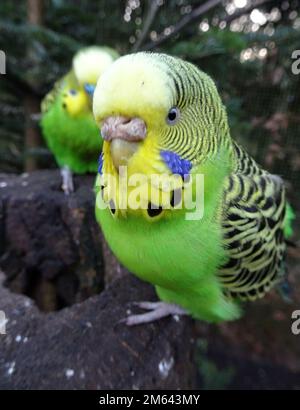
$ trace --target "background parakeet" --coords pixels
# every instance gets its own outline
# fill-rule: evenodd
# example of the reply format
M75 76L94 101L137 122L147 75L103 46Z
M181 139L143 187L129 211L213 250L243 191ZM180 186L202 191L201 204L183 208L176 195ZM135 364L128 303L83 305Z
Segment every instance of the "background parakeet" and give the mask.
M286 206L285 191L282 180L264 170L239 146L231 138L225 109L212 79L193 65L180 59L163 54L139 53L119 58L99 80L94 94L93 107L95 119L102 131L104 142L97 184L96 217L112 250L124 265L142 279L154 284L159 297L163 302L154 303L142 302L139 307L149 310L146 314L127 317L127 324L135 324L153 320L172 313L190 313L193 317L213 322L236 319L241 315L240 301L254 300L261 297L283 279L285 246L284 233ZM174 174L189 175L192 186L197 174L204 174L204 213L202 219L186 220L186 209L177 209L174 199L174 191L166 193L160 187L156 208L147 203L137 209L122 209L120 204L130 196L133 188L129 187L127 193L112 188L109 175L118 177L119 165L126 165L128 177L138 173L147 176L144 193L146 202L152 174L165 174L167 179L174 179ZM176 190L182 193L185 186L183 180L177 178Z
M79 173L95 172L97 168L97 157L102 144L98 129L94 121L92 113L92 97L97 80L104 71L118 56L117 52L107 47L92 46L81 50L74 56L71 70L55 84L54 88L48 93L42 102L42 114L41 127L48 146L53 153L59 166L62 170L63 188L66 193L73 192L72 172Z

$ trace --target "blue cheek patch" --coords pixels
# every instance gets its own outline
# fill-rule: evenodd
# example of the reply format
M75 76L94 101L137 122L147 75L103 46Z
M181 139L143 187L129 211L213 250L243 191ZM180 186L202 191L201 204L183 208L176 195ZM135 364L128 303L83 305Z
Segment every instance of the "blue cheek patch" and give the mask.
M70 88L69 93L74 96L77 94L77 91L73 89L71 89Z
M184 175L188 175L192 167L192 163L188 160L186 160L182 158L177 154L171 151L167 151L161 150L160 154L163 160L173 174L178 174L182 176L183 177Z
M94 93L95 87L96 86L88 83L85 83L84 86L84 88L87 94L92 97Z
M101 176L102 175L103 161L103 153L101 153L99 157L98 164L98 172Z

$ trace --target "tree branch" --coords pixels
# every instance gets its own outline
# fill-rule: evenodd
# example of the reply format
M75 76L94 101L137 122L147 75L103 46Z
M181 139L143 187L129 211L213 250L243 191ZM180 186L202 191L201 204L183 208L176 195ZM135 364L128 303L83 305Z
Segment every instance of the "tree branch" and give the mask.
M218 5L221 1L214 0L210 0L202 5L196 8L189 14L181 19L175 26L174 30L168 35L161 35L157 41L147 43L143 48L146 50L150 50L160 45L166 41L171 37L177 34L182 30L188 25L196 21L200 17L212 8ZM229 24L236 19L243 15L248 14L253 10L266 4L274 0L259 0L246 7L231 15L224 17L223 21Z
M141 45L144 41L148 34L155 17L157 12L160 7L158 0L149 0L149 7L148 11L143 28L143 29L139 37L136 42L132 48L132 52L134 52L138 51Z
M243 9L231 15L226 16L222 21L227 22L225 23L229 24L233 21L242 16L249 13L256 8L273 1L274 0L258 0L258 1Z
M32 115L40 111L40 100L36 96L31 93L25 95L23 102L25 114L25 128L24 132L25 142L25 149L29 151L41 146L42 142L41 140L41 136L37 127L32 123L31 118ZM45 3L41 0L27 0L27 23L33 25L42 26L43 22L44 13L43 7ZM25 170L29 172L38 169L38 162L36 158L32 156L25 157ZM35 53L32 47L29 45L27 50L28 60L34 63L35 57Z
M44 4L43 0L27 0L27 20L29 24L43 25L43 12Z
M207 2L195 8L192 12L185 16L180 20L177 23L171 33L167 35L163 34L156 41L148 43L142 48L146 50L150 50L160 45L166 41L171 37L175 35L185 28L188 25L196 21L204 14L221 3L222 0L208 0Z

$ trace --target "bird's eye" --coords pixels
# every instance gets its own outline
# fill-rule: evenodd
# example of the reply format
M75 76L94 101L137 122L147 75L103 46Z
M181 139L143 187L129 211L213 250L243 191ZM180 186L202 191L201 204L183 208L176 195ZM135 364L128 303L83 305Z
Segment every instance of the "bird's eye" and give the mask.
M169 125L173 125L177 123L178 119L179 119L180 113L179 109L176 107L174 107L170 109L168 113L167 118L166 120Z

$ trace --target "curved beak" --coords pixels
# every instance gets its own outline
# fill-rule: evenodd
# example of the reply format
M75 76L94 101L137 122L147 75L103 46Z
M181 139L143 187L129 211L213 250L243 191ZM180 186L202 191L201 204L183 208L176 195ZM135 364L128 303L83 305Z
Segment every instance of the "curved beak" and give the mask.
M145 122L139 118L131 118L120 116L109 116L102 122L101 133L104 140L110 142L110 149L113 162L118 171L120 165L126 165L131 157L136 151L138 149L139 143L145 139L147 131Z

